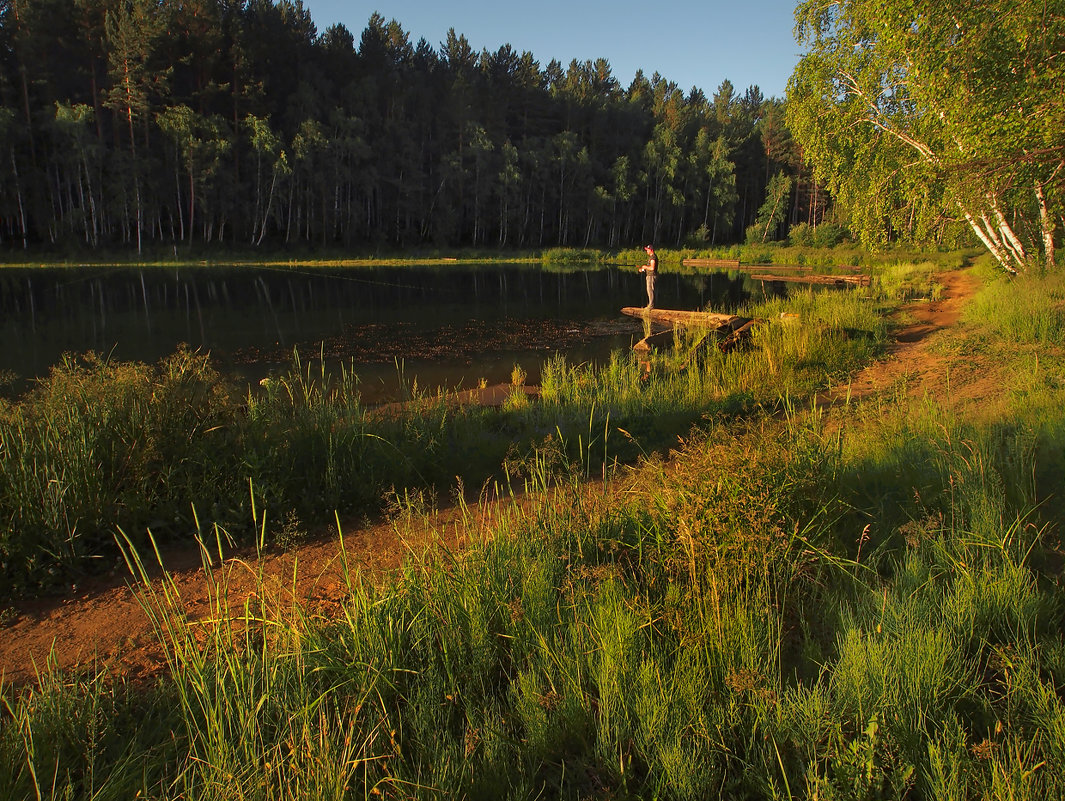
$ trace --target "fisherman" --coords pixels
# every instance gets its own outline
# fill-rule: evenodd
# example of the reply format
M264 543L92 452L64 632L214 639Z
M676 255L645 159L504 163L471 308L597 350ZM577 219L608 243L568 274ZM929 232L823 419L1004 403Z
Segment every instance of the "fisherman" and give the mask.
M646 282L646 289L648 300L648 304L646 308L650 310L654 308L655 292L658 270L658 258L652 245L648 244L643 247L648 256L648 263L639 268L639 272L645 274Z

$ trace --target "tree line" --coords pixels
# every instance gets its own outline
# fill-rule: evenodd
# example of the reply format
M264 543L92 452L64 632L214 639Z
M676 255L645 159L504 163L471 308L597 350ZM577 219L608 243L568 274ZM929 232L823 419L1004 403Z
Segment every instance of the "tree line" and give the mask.
M298 0L0 0L0 247L168 248L185 246L334 247L360 246L618 247L651 240L668 245L736 242L761 215L769 239L785 231L788 221L817 222L826 198L804 179L784 119L784 103L751 86L742 95L725 79L710 98L697 87L685 92L662 76L637 73L627 88L619 83L606 60L541 63L507 45L478 52L454 29L436 49L423 39L414 44L398 22L373 13L359 40L339 23L320 33Z

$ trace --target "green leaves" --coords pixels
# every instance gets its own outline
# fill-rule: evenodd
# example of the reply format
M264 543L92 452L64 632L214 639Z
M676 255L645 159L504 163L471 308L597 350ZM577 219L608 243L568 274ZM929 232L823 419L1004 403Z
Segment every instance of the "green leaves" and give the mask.
M897 238L928 242L941 237L961 214L1007 269L1025 269L1042 247L1044 259L1053 264L1053 248L1046 247L1046 222L1041 222L1034 186L1048 186L1059 205L1064 188L1065 139L1060 125L1065 104L1065 65L1060 57L1065 41L1065 15L1040 1L971 3L922 0L861 1L842 4L801 3L796 10L796 37L809 48L789 83L788 121L816 175L830 187L866 245L880 245Z

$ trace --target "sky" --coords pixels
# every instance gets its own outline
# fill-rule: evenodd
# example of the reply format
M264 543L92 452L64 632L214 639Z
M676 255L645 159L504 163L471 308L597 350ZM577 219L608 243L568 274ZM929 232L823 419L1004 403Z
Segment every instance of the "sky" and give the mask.
M373 11L388 20L395 19L409 35L413 46L423 37L438 52L449 28L465 36L476 51L493 51L508 43L516 52L530 51L543 68L553 58L566 66L574 59L582 61L606 58L622 87L627 87L639 68L649 78L656 72L685 91L697 86L710 98L724 79L730 80L738 94L757 84L765 97L784 97L787 81L798 59L800 50L792 35L795 0L651 0L647 2L590 0L457 0L303 0L320 34L336 22L346 26L358 41Z

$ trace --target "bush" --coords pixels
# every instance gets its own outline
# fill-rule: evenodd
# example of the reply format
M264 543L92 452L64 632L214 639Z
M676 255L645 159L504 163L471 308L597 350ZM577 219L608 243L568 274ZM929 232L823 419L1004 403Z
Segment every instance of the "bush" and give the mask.
M812 245L813 235L813 228L806 223L797 223L789 228L788 241L791 246L808 247Z
M701 224L693 233L689 234L685 241L685 246L695 250L706 247L710 239L710 234L705 224Z
M600 251L592 249L562 248L555 248L543 251L542 262L548 264L597 264L600 258Z
M815 247L825 248L834 247L843 242L845 235L845 230L835 223L829 222L823 222L812 229L811 238L811 244Z

